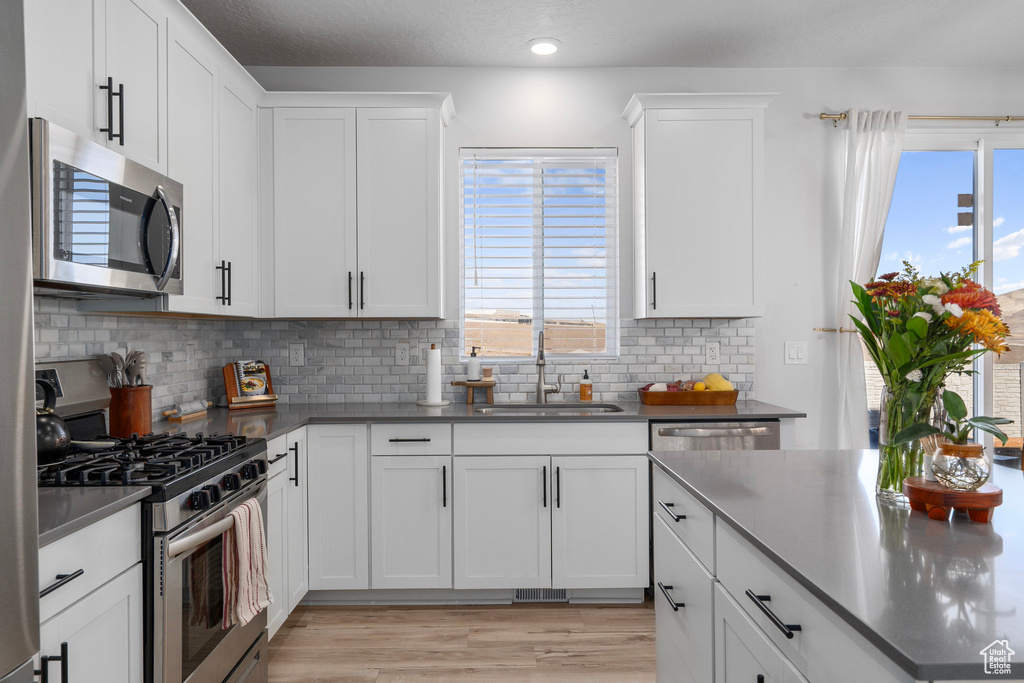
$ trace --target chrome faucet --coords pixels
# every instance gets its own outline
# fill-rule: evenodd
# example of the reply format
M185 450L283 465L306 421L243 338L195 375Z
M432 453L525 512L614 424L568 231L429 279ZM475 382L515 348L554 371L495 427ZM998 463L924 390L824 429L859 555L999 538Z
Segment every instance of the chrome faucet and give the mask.
M545 375L545 369L546 363L544 353L544 332L540 331L538 339L538 354L536 364L538 371L538 378L536 404L547 404L547 394L560 393L563 377L561 373L558 376L558 382L557 386L546 384Z

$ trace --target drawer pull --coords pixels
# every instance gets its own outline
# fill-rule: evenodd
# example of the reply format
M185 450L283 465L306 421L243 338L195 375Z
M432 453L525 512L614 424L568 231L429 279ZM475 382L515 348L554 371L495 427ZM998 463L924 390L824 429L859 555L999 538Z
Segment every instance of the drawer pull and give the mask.
M268 463L271 465L285 458L290 454L290 450L284 453L278 454Z
M763 674L758 674L756 679L756 683L764 683L765 679Z
M676 602L668 591L674 589L672 585L667 586L660 582L657 583L657 584L662 593L674 611L678 612L680 607L685 607L685 603L681 602Z
M760 595L754 594L752 590L748 589L745 592L746 596L752 600L769 620L789 639L794 638L794 632L802 630L800 625L796 624L786 624L769 608L763 603L771 601L770 595Z
M424 443L429 442L432 440L429 438L390 438L389 441L391 443Z
M49 663L54 662L61 662L61 683L69 683L69 662L68 643L64 642L60 644L61 655L41 655L40 660L41 668L33 671L33 676L39 676L41 683L49 683Z
M681 520L686 519L686 515L678 515L670 508L674 507L674 503L666 503L660 500L659 499L659 504L673 520L673 522L678 522Z
M57 581L43 589L39 592L39 597L42 598L84 574L84 569L79 569L74 572L69 574L59 574L55 577Z

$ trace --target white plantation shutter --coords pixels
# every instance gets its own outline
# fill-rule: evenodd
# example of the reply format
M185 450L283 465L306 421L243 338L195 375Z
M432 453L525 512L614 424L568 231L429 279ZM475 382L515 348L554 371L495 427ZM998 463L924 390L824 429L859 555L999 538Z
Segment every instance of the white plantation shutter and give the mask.
M460 158L462 207L460 252L462 263L461 304L463 355L468 355L472 346L479 346L483 357L525 357L535 355L537 333L544 329L546 354L585 357L617 356L618 332L617 289L617 151L613 149L462 149Z

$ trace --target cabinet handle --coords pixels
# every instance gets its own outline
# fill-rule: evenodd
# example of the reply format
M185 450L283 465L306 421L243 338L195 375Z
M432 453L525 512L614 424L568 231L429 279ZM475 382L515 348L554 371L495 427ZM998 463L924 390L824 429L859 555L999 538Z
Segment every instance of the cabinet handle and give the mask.
M432 439L424 437L422 438L390 438L389 441L391 443L413 443L430 442Z
M794 632L802 630L800 625L796 624L786 624L769 608L763 603L771 601L770 595L760 595L754 594L752 590L748 589L745 592L746 596L753 601L765 616L789 639L794 638Z
M227 262L227 305L230 306L232 305L232 262Z
M125 118L124 111L124 86L121 82L118 91L115 95L119 101L119 132L113 136L119 138L119 146L124 146L124 122Z
M113 86L113 78L108 76L107 85L100 85L99 88L107 91L107 127L100 128L100 132L107 133L108 142L114 140L113 125L113 99L114 95Z
M352 291L353 283L353 275L350 270L348 273L348 308L350 311L353 307L353 295Z
M659 505L666 511L668 515L672 518L673 522L678 522L684 519L686 519L686 515L676 515L670 508L674 507L674 503L666 503L660 500L659 501Z
M273 464L287 457L290 451L286 451L285 453L278 454L271 460L270 460L268 464Z
M556 467L556 507L560 509L560 467Z
M656 272L652 272L652 310L656 310L656 294L657 290L656 279Z
M763 674L758 674L756 679L756 683L764 683L765 679Z
M447 507L447 482L446 465L442 465L442 481L443 503L443 507Z
M299 485L299 461L298 442L295 442L292 447L289 448L289 451L293 452L295 457L295 477L289 477L289 480L295 482L295 486L298 487Z
M543 465L542 470L542 475L543 507L547 508L547 467Z
M215 268L220 271L221 287L222 292L221 295L215 298L220 301L222 305L228 305L227 284L226 280L228 268L226 261L222 260L219 266Z
M365 281L364 271L360 271L360 285L359 300L360 298L359 309L364 309Z
M685 607L685 603L681 602L676 602L669 592L673 588L672 584L667 586L660 582L657 583L657 584L662 593L674 611L678 612L680 607Z
M74 572L69 574L60 574L56 575L56 582L46 587L39 592L39 597L42 598L84 574L84 569L79 569Z
M49 664L53 662L61 662L61 683L69 683L69 667L68 646L68 642L62 642L60 648L62 653L58 656L52 655L45 655L40 657L41 668L33 671L33 674L40 677L40 683L48 683L49 679Z

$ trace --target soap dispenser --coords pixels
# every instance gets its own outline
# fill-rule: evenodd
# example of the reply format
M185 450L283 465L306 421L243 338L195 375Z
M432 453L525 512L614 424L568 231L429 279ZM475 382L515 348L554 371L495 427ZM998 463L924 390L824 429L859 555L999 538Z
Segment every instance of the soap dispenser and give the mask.
M481 347L473 346L471 348L471 354L468 362L467 375L467 380L472 381L478 381L482 380L482 373L480 361L475 352Z
M584 375L579 384L579 401L592 401L593 393L592 380L589 378L588 371L585 368Z

